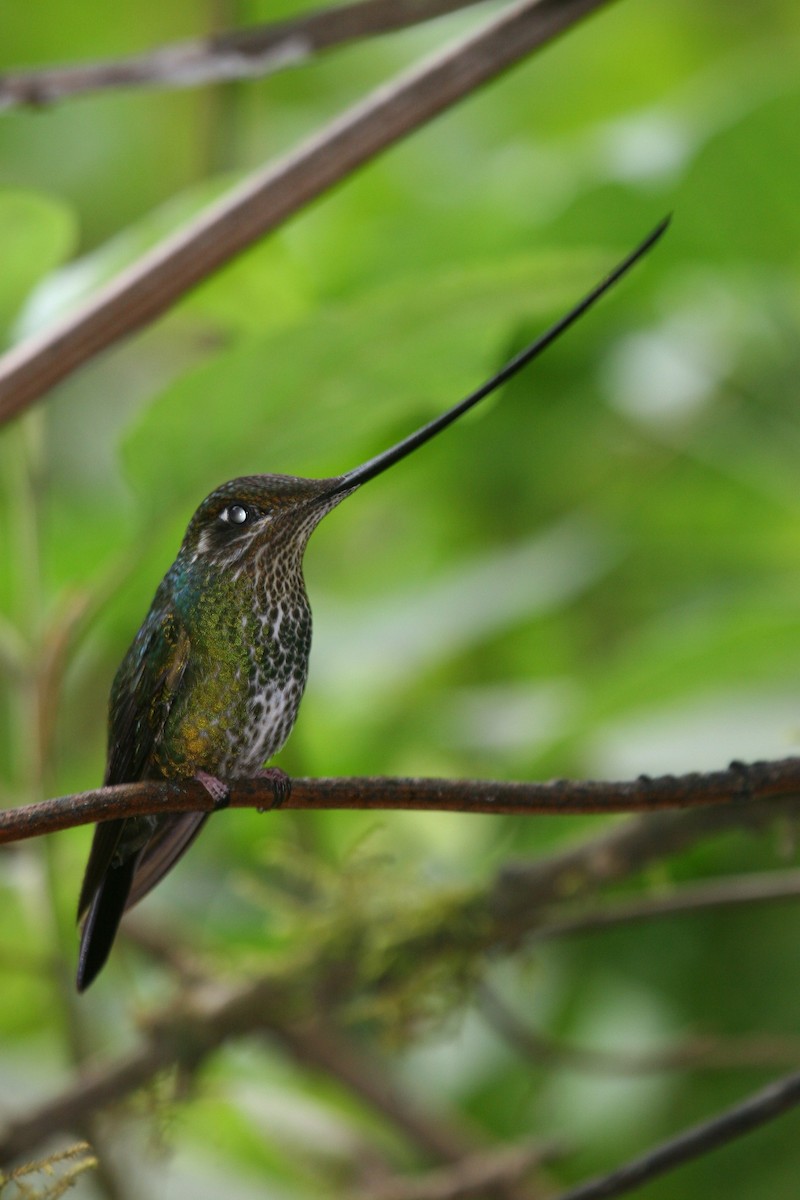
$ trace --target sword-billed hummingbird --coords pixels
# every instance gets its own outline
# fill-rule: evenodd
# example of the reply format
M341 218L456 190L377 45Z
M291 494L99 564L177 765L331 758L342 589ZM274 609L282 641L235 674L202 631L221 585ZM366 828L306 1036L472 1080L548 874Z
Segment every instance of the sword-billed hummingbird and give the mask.
M302 559L310 535L321 519L347 496L422 445L513 376L566 330L636 263L662 235L669 221L664 221L569 312L472 394L392 447L342 476L318 480L267 474L234 479L211 492L193 515L177 556L157 590L150 609L114 679L110 700L106 785L149 779L199 778L221 806L227 797L225 781L252 775L282 747L294 724L307 678L311 637L311 614L303 580ZM209 815L204 812L110 819L97 825L79 899L78 914L83 921L77 981L81 992L93 981L108 957L122 914L161 880L194 839ZM289 783L283 773L272 769L277 802Z

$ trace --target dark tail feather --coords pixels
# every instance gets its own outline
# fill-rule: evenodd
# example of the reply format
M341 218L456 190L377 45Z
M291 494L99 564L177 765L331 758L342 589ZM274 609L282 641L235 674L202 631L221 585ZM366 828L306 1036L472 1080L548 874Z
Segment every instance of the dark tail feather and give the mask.
M137 859L133 882L127 904L128 909L139 902L171 869L196 838L210 814L202 812L182 814L161 818Z
M138 837L136 826L138 819L120 819L100 823L96 828L79 900L79 919L86 913L82 929L77 977L78 992L84 991L96 977L108 958L123 913L141 899L167 873L196 837L209 814L200 812L168 816L159 819L153 828Z
M84 874L78 905L77 916L78 922L84 917L106 876L118 847L126 822L124 818L101 822L95 827L90 854Z
M81 993L90 985L106 962L117 932L121 918L125 909L139 855L135 852L118 865L109 866L92 900L82 929L77 976L77 989Z

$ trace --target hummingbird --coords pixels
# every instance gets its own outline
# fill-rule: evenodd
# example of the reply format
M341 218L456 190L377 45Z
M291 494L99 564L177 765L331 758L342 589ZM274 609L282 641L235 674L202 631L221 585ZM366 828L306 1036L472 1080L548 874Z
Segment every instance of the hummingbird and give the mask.
M302 572L304 551L313 530L342 500L420 447L516 374L568 329L658 241L669 223L668 217L568 312L473 393L384 452L340 476L318 480L272 474L242 477L224 483L204 499L191 519L176 558L158 587L147 615L116 673L110 694L105 785L146 780L194 778L202 782L220 809L228 801L227 781L254 775L281 749L294 725L308 675L312 620ZM82 992L92 983L108 958L122 915L157 884L191 845L210 813L168 813L110 819L97 824L79 898L78 918L82 923L76 988ZM262 772L272 780L276 807L288 794L289 778L276 767Z

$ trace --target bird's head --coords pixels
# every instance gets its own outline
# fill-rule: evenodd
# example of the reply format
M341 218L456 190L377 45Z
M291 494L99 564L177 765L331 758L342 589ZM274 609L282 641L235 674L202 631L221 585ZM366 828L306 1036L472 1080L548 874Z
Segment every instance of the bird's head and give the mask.
M291 476L264 474L237 478L223 484L204 499L189 523L181 550L184 562L218 569L242 567L262 551L296 549L299 558L315 525L351 490L336 490L339 479L312 480Z

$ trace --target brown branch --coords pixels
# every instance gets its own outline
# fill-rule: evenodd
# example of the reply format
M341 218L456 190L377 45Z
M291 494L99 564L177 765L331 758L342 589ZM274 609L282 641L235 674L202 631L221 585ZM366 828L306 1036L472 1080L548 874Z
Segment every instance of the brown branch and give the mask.
M225 1040L258 1029L272 1014L276 1019L287 1012L287 990L269 977L237 989L226 990L221 987L199 988L181 1005L175 1004L150 1022L143 1044L121 1059L84 1070L78 1079L33 1110L13 1116L0 1129L0 1165L21 1157L58 1132L74 1132L96 1113L104 1111L147 1084L157 1075L167 1069L177 1067L192 1071L213 1050Z
M0 1167L25 1156L34 1148L50 1141L58 1131L76 1133L94 1115L144 1086L160 1071L171 1065L174 1060L173 1047L149 1045L110 1065L89 1071L52 1098L29 1112L20 1114L5 1122L0 1130Z
M345 1035L328 1021L316 1019L301 1025L270 1022L270 1031L291 1053L295 1060L315 1070L323 1070L368 1104L371 1110L383 1114L426 1157L434 1161L455 1162L474 1151L469 1139L462 1131L432 1116L410 1098L390 1077L387 1071L365 1057Z
M401 30L478 3L480 0L361 0L357 2L313 11L294 18L167 45L145 53L108 60L26 70L13 70L0 75L0 112L24 106L37 108L91 92L135 88L184 88L265 76L308 60L317 53L363 39Z
M421 1177L388 1179L357 1195L360 1200L468 1200L497 1195L499 1187L518 1183L536 1167L553 1158L556 1152L553 1148L541 1143L530 1143L518 1145L505 1146L466 1156L451 1166L428 1172Z
M475 954L490 951L512 952L542 924L543 911L558 903L590 894L604 886L620 881L695 844L698 840L739 827L758 828L779 817L800 817L800 797L796 794L784 798L699 808L691 812L658 812L635 818L575 847L536 861L509 862L500 869L488 889L457 898L444 917L438 909L438 919L422 930L397 940L375 984L386 989L402 981L411 963L421 970L425 963L439 961L447 952Z
M647 896L616 902L575 916L554 919L541 926L534 935L537 941L579 935L634 922L686 914L709 909L778 902L800 898L800 870L791 869L786 871L763 872L725 877L676 887L663 895Z
M557 36L609 0L519 0L479 30L374 91L294 151L252 175L170 237L152 249L74 311L49 328L14 347L0 358L0 424L19 414L56 383L105 348L159 316L191 288L375 156Z
M475 1139L465 1130L430 1112L396 1083L378 1061L366 1056L345 1034L324 1016L302 1025L291 1025L284 1021L269 1024L269 1032L283 1044L300 1063L334 1078L402 1133L409 1143L431 1161L452 1165L453 1171L441 1173L452 1185L462 1177L461 1170L466 1167L466 1178L473 1178L485 1154L493 1157L495 1152L475 1148ZM555 1147L539 1143L527 1146L526 1162L516 1172L499 1168L486 1176L481 1191L487 1200L528 1200L529 1193L517 1185L525 1171L553 1156ZM392 1179L373 1184L365 1194L375 1200L394 1194L391 1187L414 1187L418 1181ZM399 1194L428 1196L428 1191L412 1191ZM452 1192L453 1197L471 1192Z
M454 812L505 815L552 815L605 814L689 808L784 800L800 797L800 757L767 762L733 763L727 770L618 782L558 780L542 783L382 777L322 778L297 778L292 781L291 794L282 807L300 810L386 810ZM145 781L95 789L0 813L0 844L106 819L165 812L213 811L215 804L203 786L194 780L176 781ZM266 778L234 780L230 785L230 807L268 810L274 805L273 783Z
M645 1052L607 1051L565 1044L542 1034L524 1022L488 986L482 986L477 994L480 1011L492 1028L520 1054L540 1066L563 1067L584 1073L630 1077L675 1070L720 1070L750 1068L754 1069L800 1067L800 1038L759 1034L734 1038L711 1036L693 1036L675 1045Z
M758 828L778 817L796 818L800 813L800 796L793 791L780 798L775 792L768 798L751 802L700 808L688 813L660 812L638 817L576 848L539 861L506 864L498 874L488 899L492 920L513 940L516 935L527 938L534 926L529 915L545 906L567 899L577 899L605 885L618 881L686 849L704 837L742 826Z
M605 1175L586 1182L559 1194L554 1200L610 1200L633 1190L688 1162L724 1145L775 1119L800 1103L800 1071L768 1085L745 1100L705 1122L698 1124L667 1140L641 1156Z

